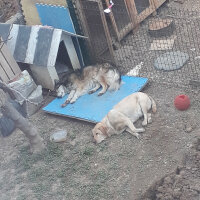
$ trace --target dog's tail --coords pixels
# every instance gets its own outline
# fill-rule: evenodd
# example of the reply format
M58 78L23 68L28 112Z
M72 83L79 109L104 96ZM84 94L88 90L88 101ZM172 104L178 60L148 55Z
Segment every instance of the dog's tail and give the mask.
M152 109L153 113L156 113L157 109L156 103L154 99L150 96L148 97L150 98L152 105Z

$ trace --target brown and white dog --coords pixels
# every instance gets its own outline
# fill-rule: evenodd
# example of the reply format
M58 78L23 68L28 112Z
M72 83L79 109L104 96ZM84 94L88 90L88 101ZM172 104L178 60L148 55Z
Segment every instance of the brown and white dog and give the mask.
M126 131L137 137L139 140L140 136L138 133L143 132L146 130L143 128L136 128L133 123L137 121L140 117L144 116L144 119L142 123L143 126L146 126L147 124L152 122L151 117L151 113L147 113L151 108L154 113L156 112L156 104L152 97L151 97L146 94L141 92L137 92L130 95L125 98L115 105L112 110L110 110L108 114L104 117L102 121L97 124L96 125L92 131L94 139L94 142L99 143L114 134L119 134L125 131Z
M96 91L102 86L102 90L98 93L98 95L102 95L108 90L106 89L113 90L117 90L120 88L121 82L121 77L119 71L115 68L113 68L109 63L105 63L103 64L98 64L94 66L88 66L84 68L81 74L82 75L79 75L75 72L70 74L67 81L68 81L67 87L69 91L70 91L67 99L64 104L60 105L63 107L70 103L73 103L81 96L88 93L90 94L95 92ZM62 97L66 94L64 90L63 86L60 86L57 91L57 95L58 97Z

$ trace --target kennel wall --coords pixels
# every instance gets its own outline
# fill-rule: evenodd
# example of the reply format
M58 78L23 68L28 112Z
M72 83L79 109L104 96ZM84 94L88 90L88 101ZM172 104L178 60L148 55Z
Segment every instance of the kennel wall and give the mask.
M72 0L76 9L76 13L80 23L80 27L81 27L85 36L86 34L89 38L89 45L93 52L98 56L103 54L106 55L114 60L114 53L111 45L116 45L116 43L121 41L127 34L134 30L134 28L138 26L138 24L146 18L167 0L123 0L113 1L114 5L112 8L110 13L105 13L104 11L110 4L110 0Z
M101 55L99 52L95 51L97 59L103 62L113 62L112 58L114 57L114 62L124 74L129 72L132 68L135 76L145 76L160 83L163 82L187 86L191 84L194 85L198 85L200 78L200 23L199 18L200 14L196 11L178 9L164 5L157 10L157 15L150 16L142 22L136 31L131 32L127 35L116 45L114 44L112 36L112 30L107 22L107 34L110 39L106 41L105 32L100 19L97 24L96 18L99 11L99 7L90 7L86 6L83 8L83 13L91 13L87 21L89 27L93 27L93 32L91 35L89 35L91 41L95 49L103 49L103 46L110 46L113 56L110 56L108 48ZM149 24L159 19L165 20L157 24L161 30L166 19L173 22L171 29L165 29L161 35L150 35L149 30ZM159 70L155 68L155 63L157 58L161 57L161 64L167 65L168 60L164 57L170 53L170 61L172 66L176 68L180 67L180 69L173 69L168 66L168 70ZM157 6L161 5L165 1L160 1ZM148 9L144 7L139 9L143 10ZM124 26L126 25L127 21L124 21ZM99 40L95 40L98 35ZM104 42L99 41L103 38ZM106 14L103 13L106 19ZM96 37L93 33L96 32ZM152 48L153 44L155 48ZM121 12L123 12L122 8Z

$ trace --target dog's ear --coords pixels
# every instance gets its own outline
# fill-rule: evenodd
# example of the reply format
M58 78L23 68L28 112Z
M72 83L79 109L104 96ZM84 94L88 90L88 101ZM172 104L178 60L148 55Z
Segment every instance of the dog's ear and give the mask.
M107 132L107 128L103 126L100 126L98 129L106 136L108 136Z
M75 72L76 75L80 78L82 78L82 69L76 69Z
M54 83L55 87L54 85L54 90L58 89L59 88L61 84L59 80L57 78L55 81L54 79Z

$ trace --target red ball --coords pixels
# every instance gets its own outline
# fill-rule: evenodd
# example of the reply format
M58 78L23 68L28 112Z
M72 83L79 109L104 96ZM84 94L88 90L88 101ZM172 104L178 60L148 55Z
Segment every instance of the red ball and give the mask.
M174 104L177 109L180 110L187 110L189 108L190 104L190 100L188 96L184 95L180 95L176 96L176 97L174 101Z

